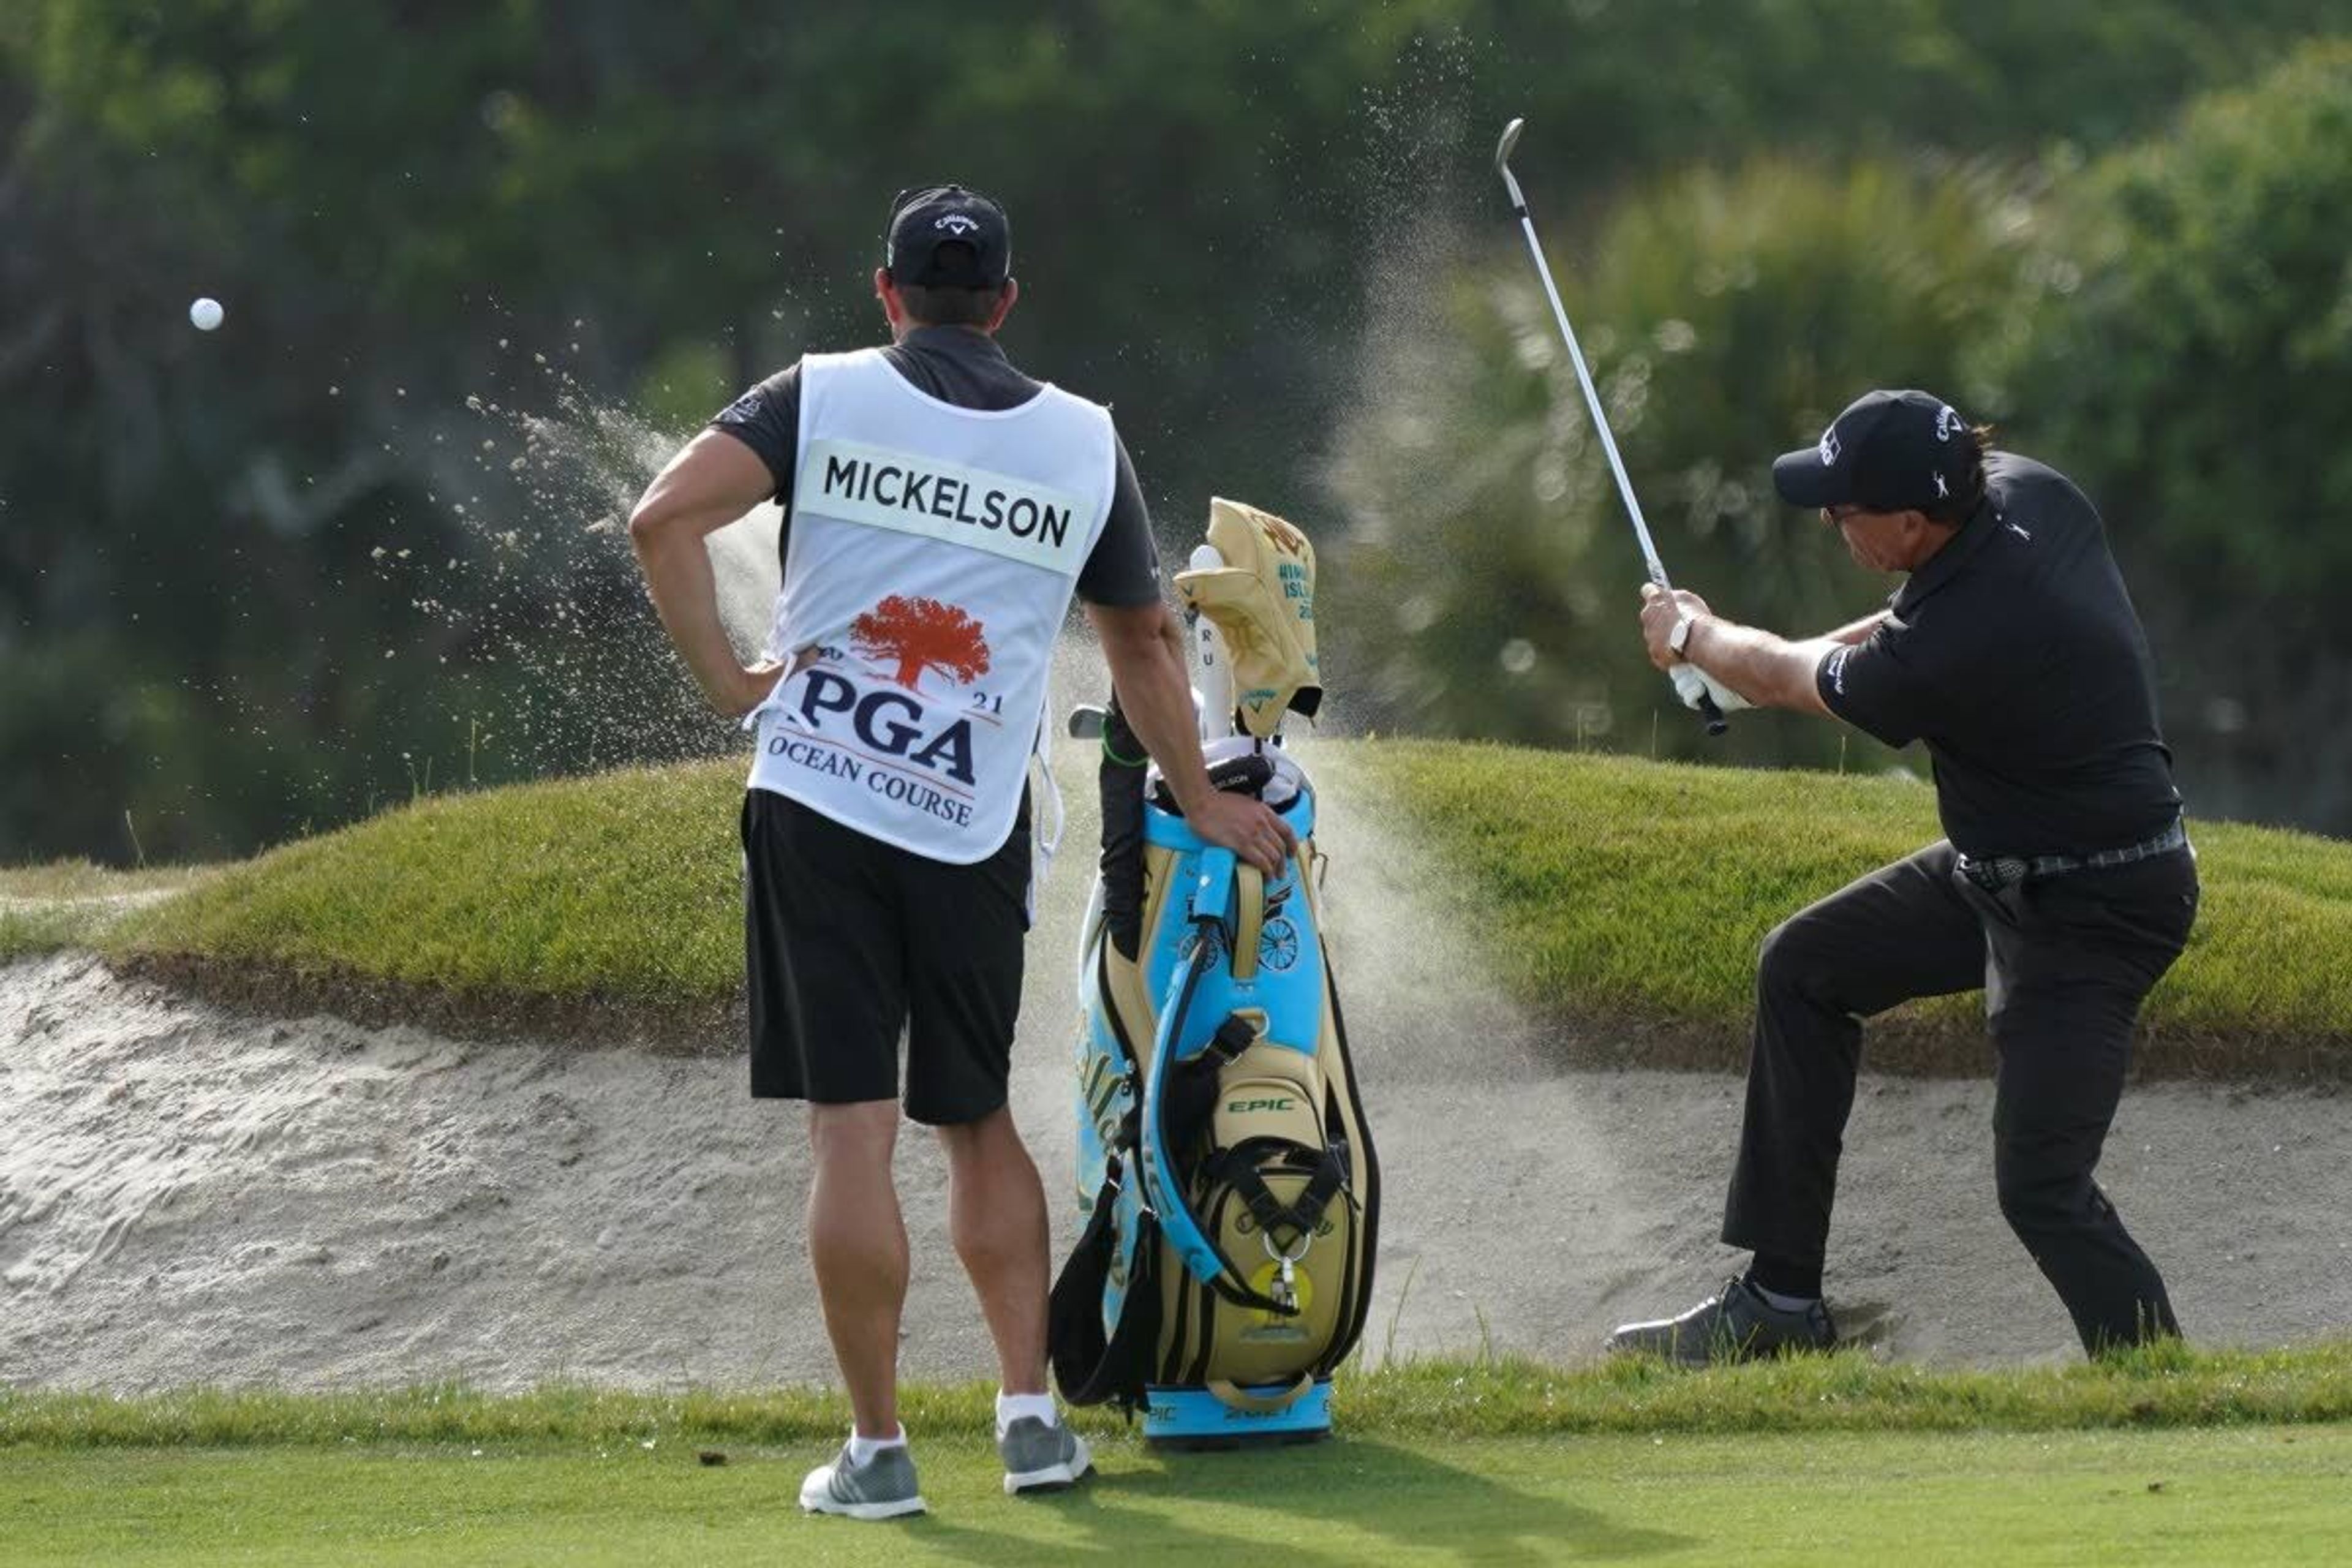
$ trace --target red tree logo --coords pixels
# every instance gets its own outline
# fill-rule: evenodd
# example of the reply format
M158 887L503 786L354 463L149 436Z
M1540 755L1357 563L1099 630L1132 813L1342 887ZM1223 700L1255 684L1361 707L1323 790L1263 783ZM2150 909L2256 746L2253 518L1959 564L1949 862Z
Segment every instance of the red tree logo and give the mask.
M896 662L895 682L914 691L926 669L940 669L964 685L988 673L992 661L982 625L959 607L932 599L891 595L851 623L851 639L857 651L867 658Z

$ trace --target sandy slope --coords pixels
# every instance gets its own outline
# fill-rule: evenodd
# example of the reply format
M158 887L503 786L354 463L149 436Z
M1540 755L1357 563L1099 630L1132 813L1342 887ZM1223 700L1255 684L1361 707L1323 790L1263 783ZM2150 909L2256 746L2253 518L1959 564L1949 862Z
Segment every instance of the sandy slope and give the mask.
M68 956L0 971L0 1382L134 1388L200 1382L328 1386L457 1378L502 1388L559 1376L639 1385L826 1379L831 1370L801 1248L802 1139L794 1112L747 1100L740 1057L666 1058L564 1047L467 1045L412 1030L232 1016ZM1712 1239L1739 1104L1731 1079L1549 1069L1534 1031L1477 986L1475 955L1448 926L1420 912L1429 871L1348 806L1338 759L1327 782L1335 949L1389 1189L1370 1353L1501 1349L1577 1360L1617 1318L1682 1306L1716 1282L1732 1257ZM2192 1333L2233 1343L2295 1341L2352 1325L2352 1196L2344 1097L2172 1084L2134 1089L2111 1142L2105 1184L2168 1272ZM1898 1355L1968 1361L2065 1356L2074 1342L2063 1312L1999 1220L1991 1197L1988 1085L1870 1079L1853 1121L1832 1274L1832 1300ZM1064 866L1036 938L1014 1097L1055 1201L1058 1239L1071 1235L1067 1073L1083 866ZM910 1127L899 1160L919 1279L908 1311L906 1364L921 1374L985 1375L992 1370L969 1293L944 1240L937 1152Z

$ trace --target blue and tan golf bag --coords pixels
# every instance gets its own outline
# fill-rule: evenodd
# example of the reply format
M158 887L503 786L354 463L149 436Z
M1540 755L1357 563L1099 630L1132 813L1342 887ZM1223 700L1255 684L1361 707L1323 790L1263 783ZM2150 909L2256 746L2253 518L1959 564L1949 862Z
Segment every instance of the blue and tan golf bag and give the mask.
M1281 722L1291 710L1312 716L1322 696L1313 636L1313 548L1295 527L1265 512L1218 499L1204 544L1176 581L1192 626L1205 752L1215 784L1259 798L1291 824L1300 848L1273 879L1194 837L1116 707L1087 711L1072 728L1101 735L1102 855L1082 946L1084 1022L1076 1053L1077 1191L1086 1229L1054 1288L1050 1342L1055 1375L1066 1401L1142 1410L1148 1439L1183 1446L1321 1436L1329 1430L1329 1376L1360 1339L1371 1289L1378 1223L1379 1168L1362 1113L1321 924L1322 859L1314 845L1318 798L1308 775L1282 747Z

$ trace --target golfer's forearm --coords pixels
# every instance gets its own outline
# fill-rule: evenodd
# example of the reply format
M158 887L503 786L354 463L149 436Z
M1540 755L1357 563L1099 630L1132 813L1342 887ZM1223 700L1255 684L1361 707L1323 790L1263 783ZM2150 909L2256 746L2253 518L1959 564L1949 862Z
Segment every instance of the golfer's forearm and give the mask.
M1755 705L1826 715L1828 710L1818 691L1815 674L1822 658L1838 644L1830 637L1794 643L1760 629L1745 626L1710 616L1701 617L1687 637L1684 656L1690 662Z
M743 670L719 619L713 570L700 533L686 528L655 528L633 530L630 537L650 595L669 637L712 703L724 710L735 707Z
M1891 610L1883 610L1863 619L1828 633L1815 640L1838 645L1857 645L1866 640L1892 614Z

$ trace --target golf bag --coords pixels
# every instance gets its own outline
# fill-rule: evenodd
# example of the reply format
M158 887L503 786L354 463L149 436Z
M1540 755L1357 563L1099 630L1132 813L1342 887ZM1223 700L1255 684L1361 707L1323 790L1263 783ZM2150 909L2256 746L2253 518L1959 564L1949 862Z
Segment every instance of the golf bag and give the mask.
M1049 1344L1064 1399L1143 1411L1147 1439L1187 1445L1318 1437L1329 1430L1329 1375L1360 1339L1370 1295L1377 1238L1380 1173L1361 1110L1321 926L1321 858L1314 844L1318 796L1305 771L1280 746L1286 712L1314 713L1321 694L1315 651L1312 545L1283 520L1217 499L1204 545L1176 580L1192 626L1207 760L1216 786L1253 795L1286 818L1300 847L1272 879L1193 836L1114 703L1072 728L1101 735L1102 860L1084 932L1080 989L1086 1014L1076 1058L1077 1193L1086 1228L1053 1289Z

